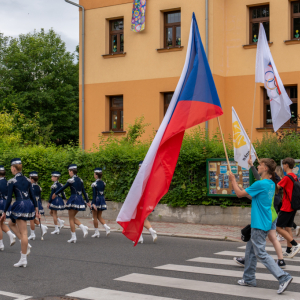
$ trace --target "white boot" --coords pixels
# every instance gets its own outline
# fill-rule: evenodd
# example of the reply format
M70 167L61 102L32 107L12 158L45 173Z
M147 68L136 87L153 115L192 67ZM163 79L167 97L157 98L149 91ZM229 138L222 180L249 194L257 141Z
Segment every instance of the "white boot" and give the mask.
M143 237L141 233L140 239L139 237L138 243L143 244ZM135 243L134 241L133 243Z
M47 233L48 227L44 225L41 224L40 227L41 225L42 233L42 237Z
M76 237L76 233L75 232L71 232L71 236L72 235L70 240L68 240L68 243L76 243L77 239Z
M35 235L35 231L33 230L31 230L31 233L29 237L28 236L28 240L35 240L36 236Z
M4 247L3 240L0 240L0 251L4 251Z
M28 243L27 250L26 256L27 255L28 256L30 254L32 246ZM21 243L21 240L18 241ZM21 253L22 253L22 252L21 251Z
M59 227L58 229L58 225L55 225L55 229L52 233L51 231L51 234L59 234L60 232Z
M60 228L61 230L64 226L65 221L58 218L59 219L57 219L59 223Z
M98 228L95 228L95 232L92 236L92 238L99 238L100 237L100 233Z
M26 254L22 254L21 252L21 258L19 262L15 264L14 263L14 267L24 267L24 269L27 265L27 256Z
M16 240L16 236L10 231L8 231L7 234L9 236L10 242L10 246L13 246L15 244Z
M153 240L154 244L157 240L157 235L155 229L154 231L152 227L150 228L149 229L150 234L151 233Z
M83 233L83 237L85 238L88 234L88 227L87 227L82 224L79 225L79 226Z
M106 231L106 235L107 237L110 233L110 227L106 224L103 225Z

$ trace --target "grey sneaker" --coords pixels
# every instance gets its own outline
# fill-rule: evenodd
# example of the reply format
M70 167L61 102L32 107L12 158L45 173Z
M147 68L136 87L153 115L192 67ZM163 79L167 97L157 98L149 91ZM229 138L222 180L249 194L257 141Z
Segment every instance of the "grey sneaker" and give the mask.
M255 286L249 284L244 281L244 279L240 279L239 281L238 279L238 284L242 286L246 286L253 287Z
M291 254L292 256L292 250L290 253L286 252L283 253L283 257L284 259L287 258L292 258Z
M245 267L245 258L243 257L234 257L233 259L239 266L244 267Z
M291 276L291 278L287 280L287 281L282 284L279 285L279 288L277 292L278 294L282 294L287 288L292 281L293 279Z
M292 246L291 253L290 252L291 256L289 257L293 258L300 250L300 245L299 244L296 246Z

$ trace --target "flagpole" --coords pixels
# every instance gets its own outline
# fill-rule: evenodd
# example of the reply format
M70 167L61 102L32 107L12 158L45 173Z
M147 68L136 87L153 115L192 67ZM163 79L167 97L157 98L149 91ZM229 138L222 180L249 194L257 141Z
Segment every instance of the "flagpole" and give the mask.
M217 118L219 127L221 135L223 145L226 158L228 166L229 166L229 170L231 173L231 168L230 163L228 157L227 151L224 139L221 126L220 121L218 116Z

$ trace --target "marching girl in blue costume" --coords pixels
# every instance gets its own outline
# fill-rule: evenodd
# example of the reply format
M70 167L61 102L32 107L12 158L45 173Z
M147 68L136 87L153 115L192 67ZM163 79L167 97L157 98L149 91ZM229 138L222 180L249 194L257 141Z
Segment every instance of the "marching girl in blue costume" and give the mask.
M31 182L35 197L36 200L38 205L39 213L42 215L44 215L44 210L42 205L42 201L41 194L42 190L40 186L37 184L38 178L38 172L34 171L29 173L30 182ZM30 221L31 234L30 235L28 238L28 240L35 240L36 236L35 235L35 223L37 226L41 226L42 232L42 237L47 233L48 227L42 224L41 225L39 221L36 217L35 219Z
M6 172L4 166L1 165L0 168L0 217L1 217L4 211L5 205L6 207L7 192L8 188L7 187L7 181L5 177ZM3 219L0 223L0 251L4 251L3 236L3 232L7 233L10 239L10 246L14 245L16 240L16 236L9 230L8 226L4 224L4 220Z
M52 196L53 200L69 186L71 190L71 196L64 207L69 211L69 220L71 231L71 239L67 243L76 243L77 240L75 230L75 224L78 225L83 232L84 239L88 234L88 227L84 226L76 217L77 211L86 211L86 204L83 199L82 194L83 194L86 200L88 206L91 207L86 193L84 187L83 182L81 178L77 177L77 164L72 164L68 167L70 178L64 186L58 189Z
M93 219L94 223L95 231L94 235L91 236L94 238L98 238L100 237L100 233L98 227L98 219L100 222L104 227L106 231L106 235L107 237L110 233L110 227L106 224L104 219L102 217L102 212L107 209L107 207L104 196L105 182L101 181L102 175L102 170L101 168L98 168L94 169L94 177L96 180L91 186L93 190L93 199L92 203Z
M38 213L38 209L31 183L30 183L26 177L22 175L22 163L20 157L15 159L11 160L11 171L14 177L8 181L8 193L6 205L4 209L4 213L2 214L1 221L6 219L6 213L12 201L13 193L16 200L11 208L10 220L9 225L11 229L15 234L21 241L21 258L19 262L13 265L16 267L27 267L27 256L30 252L31 247L28 243L27 230L27 226L26 221L33 220Z
M50 234L58 234L60 233L60 229L64 227L64 221L58 218L57 215L57 211L65 210L65 205L64 200L66 200L65 192L61 192L63 193L57 195L57 196L53 201L52 197L56 192L56 191L62 187L62 184L58 181L61 174L60 172L56 171L57 172L52 172L51 177L52 175L51 179L54 183L51 187L51 195L50 193L48 208L50 209L50 213L53 218L53 219L55 226L55 230ZM59 227L58 225L59 222Z

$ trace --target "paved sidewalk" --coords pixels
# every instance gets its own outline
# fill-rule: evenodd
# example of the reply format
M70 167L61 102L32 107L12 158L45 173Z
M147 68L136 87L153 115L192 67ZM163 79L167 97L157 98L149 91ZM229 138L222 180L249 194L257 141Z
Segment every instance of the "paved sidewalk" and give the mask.
M224 240L238 242L244 243L240 239L242 227L234 226L210 225L206 225L186 223L177 223L155 222L151 222L153 229L156 230L158 235L180 237L194 238L214 240ZM107 221L108 226L110 226L112 232L118 232L122 233L122 229L120 225L115 221ZM89 230L93 231L94 229L92 217L88 218L78 218L84 225L89 227ZM41 222L49 227L54 227L52 217L46 215L46 223L44 216ZM69 228L69 221L67 217L59 217L65 221L65 228ZM103 227L99 222L99 230L104 231ZM144 229L143 234L149 234L148 230ZM299 244L300 242L300 236L296 239ZM280 243L284 245L285 241ZM269 240L267 244L270 244Z

